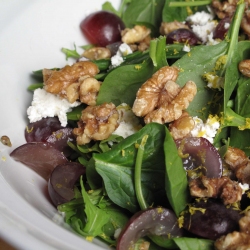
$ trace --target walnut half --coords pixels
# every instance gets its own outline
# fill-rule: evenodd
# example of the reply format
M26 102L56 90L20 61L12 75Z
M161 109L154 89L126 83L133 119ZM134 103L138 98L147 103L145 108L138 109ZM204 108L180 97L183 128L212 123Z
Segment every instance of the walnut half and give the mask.
M119 126L118 122L119 114L116 107L113 103L105 103L98 106L89 106L85 109L82 112L81 118L78 123L78 128L74 128L73 132L77 137L77 145L83 145L88 143L92 140L103 140L108 138L115 130Z

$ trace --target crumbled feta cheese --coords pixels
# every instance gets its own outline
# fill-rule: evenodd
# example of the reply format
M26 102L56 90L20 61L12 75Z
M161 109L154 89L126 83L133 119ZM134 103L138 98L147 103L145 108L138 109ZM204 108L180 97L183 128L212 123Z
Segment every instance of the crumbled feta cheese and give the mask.
M124 61L123 56L125 56L129 54L133 53L130 47L126 43L122 43L119 47L117 53L112 57L111 58L111 63L113 67L117 67L118 66Z
M196 12L195 14L188 16L186 20L191 23L191 28L194 33L199 37L204 44L207 43L208 39L208 35L212 33L215 28L217 24L214 20L213 22L214 16L214 14L212 13L208 13L204 11L200 11L202 12Z
M34 122L41 120L42 118L58 116L59 120L61 123L61 125L65 127L67 124L67 118L66 113L71 111L73 107L79 106L82 103L78 102L70 103L65 99L62 99L59 97L53 94L49 93L43 89L37 89L34 91L33 100L31 104L31 105L27 110L27 114L29 119L31 123Z
M187 17L187 21L192 22L190 23L198 25L202 26L205 25L210 21L214 19L214 15L212 13L208 13L204 11L200 11L202 12L197 12L194 14Z
M249 184L245 183L244 184L240 183L239 182L239 186L240 186L242 190L242 194L246 193L244 192L247 191L249 188Z
M182 50L186 52L190 52L190 47L187 43L187 46L186 44L184 45Z
M194 123L195 121L195 126L193 130L191 131L191 135L194 137L203 137L207 139L212 143L213 143L213 140L220 126L219 120L217 116L214 116L210 115L205 123L199 118L197 117L193 117Z
M226 30L229 29L230 25L230 23L226 23L225 22L224 27Z
M118 121L119 125L117 129L112 133L118 135L119 135L125 138L133 134L138 131L141 127L138 117L136 117L129 105L128 105L124 103L120 105L117 108L119 114L119 118Z
M224 78L218 76L213 73L210 72L203 75L204 78L207 82L207 86L210 88L219 89L223 88L224 84Z

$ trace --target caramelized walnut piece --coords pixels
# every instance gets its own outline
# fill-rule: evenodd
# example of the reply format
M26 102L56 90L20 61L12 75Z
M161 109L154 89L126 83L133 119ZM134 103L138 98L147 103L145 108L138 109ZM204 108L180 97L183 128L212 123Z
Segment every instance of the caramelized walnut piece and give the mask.
M182 114L182 113L189 105L189 104L193 99L197 92L197 88L195 83L192 81L188 81L181 89L179 93L177 95L171 102L172 103L165 103L159 108L153 111L146 115L144 119L145 123L155 122L160 123L162 124L171 122L178 119Z
M228 17L230 18L234 15L238 1L236 0L221 1L217 0L213 0L211 5L218 18L221 19ZM249 8L250 0L245 0L246 5L245 6L245 12L241 22L241 27L242 29L248 37L249 39L250 35L250 10L247 8Z
M235 250L233 249L245 250L250 249L250 211L248 211L239 221L239 232L235 231L226 235L223 236L216 240L214 245L216 250Z
M95 47L88 49L83 52L82 56L89 59L89 60L93 60L106 59L111 58L111 52L108 48L102 47Z
M233 181L228 177L222 176L224 177L218 178L208 178L204 176L201 177L196 179L191 180L189 183L190 192L191 196L203 198L207 197L208 198L221 198L223 201L225 205L234 203L240 201L242 197L242 190L238 183L238 182Z
M83 61L85 62L78 62L74 64L71 66L68 65L58 71L49 71L46 69L43 70L44 78L44 89L48 92L54 94L56 94L63 98L65 98L71 103L75 102L78 95L73 92L78 90L79 85L78 81L80 77L88 75L89 76L95 76L99 71L98 67L93 63L88 61ZM70 87L73 83L74 85Z
M115 130L119 126L118 121L119 115L117 110L114 104L110 103L105 103L98 106L89 106L82 111L81 119L78 123L78 128L74 128L73 133L77 136L76 140L78 145L83 145L88 143L92 140L103 140L108 138Z
M185 111L184 111L180 117L169 125L169 129L171 134L174 139L174 140L181 139L182 139L190 135L190 133L193 129L195 125L195 123L192 117Z
M163 35L167 35L173 31L181 28L189 29L189 27L185 24L181 22L175 21L171 22L162 22L160 28L160 34Z
M100 89L101 84L99 81L92 77L81 77L79 80L80 87L79 91L80 101L88 105L95 105L97 96Z
M122 39L121 37L122 42L126 43L127 44L132 44L139 43L145 39L151 32L152 31L145 26L141 25L135 25L132 29L128 28L124 29L121 33Z
M250 77L250 59L245 59L247 60L243 60L239 63L238 68L239 70L244 76L249 77Z
M224 160L228 165L229 167L234 173L239 181L243 183L250 184L250 161L249 159L243 151L237 148L229 147L225 155Z

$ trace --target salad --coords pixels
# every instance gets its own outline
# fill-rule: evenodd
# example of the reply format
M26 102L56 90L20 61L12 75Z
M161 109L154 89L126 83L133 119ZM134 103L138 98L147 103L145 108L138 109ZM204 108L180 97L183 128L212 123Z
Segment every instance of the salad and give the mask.
M32 103L27 112L30 121L25 130L26 144L20 146L11 153L12 157L32 168L48 181L48 190L52 202L64 216L66 222L80 235L91 242L96 237L117 249L233 249L250 246L248 229L249 221L249 142L245 138L249 137L248 93L249 67L248 55L250 47L247 30L247 4L243 1L228 3L213 1L178 2L162 1L124 1L118 11L107 1L102 7L103 11L91 14L79 25L91 44L70 50L63 47L66 58L75 57L75 64L59 68L38 70L33 72L42 82L30 86L29 90L34 91ZM96 32L106 19L112 34ZM79 49L84 50L81 56ZM101 19L101 24L95 24Z

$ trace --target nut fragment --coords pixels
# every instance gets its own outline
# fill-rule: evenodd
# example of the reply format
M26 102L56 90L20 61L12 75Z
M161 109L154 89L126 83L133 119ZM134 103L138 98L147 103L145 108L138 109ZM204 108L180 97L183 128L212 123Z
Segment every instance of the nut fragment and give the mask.
M250 77L250 59L245 59L247 60L243 60L239 63L238 68L239 70L244 76L249 77Z
M98 106L89 106L82 111L81 119L78 123L78 128L73 129L73 133L77 136L77 144L80 145L86 144L93 140L103 140L108 138L115 130L119 126L118 121L119 115L114 104L110 103L105 103Z
M60 97L65 98L71 103L72 103L76 100L77 96L74 92L79 90L77 89L79 85L77 84L80 77L88 75L89 76L95 76L99 71L98 67L93 63L88 61L83 61L85 62L78 62L74 64L71 66L68 65L58 71L49 71L46 69L43 70L44 80L44 89L48 92L54 94L58 94ZM73 84L75 85L71 86L69 86Z
M171 22L162 22L160 28L160 33L163 35L167 35L173 31L181 28L188 29L190 28L185 24L181 22L175 21Z
M92 77L82 77L79 79L80 87L79 93L80 97L80 101L88 105L95 105L98 92L99 92L101 84L99 81Z
M111 52L108 48L102 47L94 47L89 49L88 49L83 52L82 56L91 60L93 60L106 59L111 58Z
M190 133L193 129L195 125L195 123L193 119L187 112L183 112L183 113L180 118L179 118L173 122L169 125L169 129L171 134L174 139L174 140L181 139L190 135Z
M223 250L246 249L244 250L250 249L250 230L249 232L250 224L250 211L248 211L239 221L239 232L235 231L226 235L223 236L216 240L214 245L216 250Z
M238 183L238 182L233 181L228 177L222 176L224 177L218 178L208 178L204 176L200 178L194 179L189 182L190 194L195 197L205 198L204 197L220 198L222 199L225 205L234 203L240 201L242 197L242 190Z
M1 140L2 144L10 147L12 146L12 144L9 137L5 135L3 136L1 136Z
M250 184L250 161L244 152L244 151L241 150L237 148L229 147L225 155L224 159L230 168L234 173L239 181L243 183Z
M122 38L122 42L127 43L125 44L130 44L139 43L142 41L150 34L151 30L149 29L145 26L140 25L136 25L131 29L127 28L122 31L121 34Z

